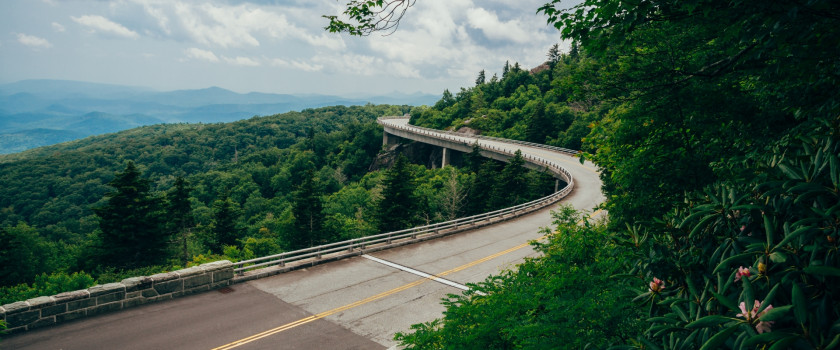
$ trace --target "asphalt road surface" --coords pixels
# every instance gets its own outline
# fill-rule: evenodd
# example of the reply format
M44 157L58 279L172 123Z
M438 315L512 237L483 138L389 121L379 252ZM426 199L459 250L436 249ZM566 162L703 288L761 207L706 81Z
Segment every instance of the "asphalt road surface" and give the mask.
M386 349L394 346L393 333L408 330L410 325L441 317L444 308L439 301L448 294L459 294L467 283L482 281L488 276L513 267L526 257L536 255L527 242L541 238L540 228L550 226L552 207L495 225L434 240L373 253L371 257L356 257L231 286L230 290L214 291L72 322L8 337L0 341L0 349L268 349ZM480 143L507 147L557 161L571 172L576 182L575 190L562 202L589 211L603 201L598 176L592 164L581 165L576 159L545 150L481 140ZM417 272L439 277L438 281L420 276Z

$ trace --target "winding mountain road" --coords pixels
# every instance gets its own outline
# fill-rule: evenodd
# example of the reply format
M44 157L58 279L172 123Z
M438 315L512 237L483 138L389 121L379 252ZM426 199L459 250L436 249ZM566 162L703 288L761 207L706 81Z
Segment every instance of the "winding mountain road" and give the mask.
M437 239L316 266L234 285L226 289L144 306L16 335L0 341L0 349L297 349L307 348L328 349L385 349L395 345L393 333L408 330L411 324L429 321L442 316L444 308L439 301L448 294L460 293L466 283L478 282L535 254L528 242L540 237L539 229L550 225L553 206L501 223ZM574 157L548 149L458 135L465 142L514 152L519 148L523 154L540 157L560 163L575 179L575 188L562 202L584 210L591 210L604 200L596 167L590 163L582 164ZM413 131L405 119L387 119L381 123Z

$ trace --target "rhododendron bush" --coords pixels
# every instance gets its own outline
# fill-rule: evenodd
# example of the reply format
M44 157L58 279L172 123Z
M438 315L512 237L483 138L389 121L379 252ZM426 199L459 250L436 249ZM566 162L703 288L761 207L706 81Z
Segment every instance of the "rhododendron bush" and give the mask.
M840 341L840 261L838 257L838 239L840 235L840 144L835 125L821 136L791 140L779 153L782 157L754 157L750 161L766 164L767 172L754 174L758 184L751 187L729 183L719 183L708 187L705 193L673 211L660 222L647 228L629 227L626 241L635 240L639 247L631 275L645 282L636 301L648 306L650 327L635 345L651 348L676 349L714 348L827 349L838 348Z

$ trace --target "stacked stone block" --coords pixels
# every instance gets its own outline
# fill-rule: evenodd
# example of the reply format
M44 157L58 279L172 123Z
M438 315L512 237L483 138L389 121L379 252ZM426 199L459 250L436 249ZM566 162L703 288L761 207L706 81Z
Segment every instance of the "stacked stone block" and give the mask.
M156 302L220 288L232 284L234 273L232 264L228 260L215 262L180 270L148 276L127 278L120 282L93 286L87 289L67 292L49 296L44 296L0 306L0 319L5 320L9 333L15 333L118 310L130 308L148 303Z

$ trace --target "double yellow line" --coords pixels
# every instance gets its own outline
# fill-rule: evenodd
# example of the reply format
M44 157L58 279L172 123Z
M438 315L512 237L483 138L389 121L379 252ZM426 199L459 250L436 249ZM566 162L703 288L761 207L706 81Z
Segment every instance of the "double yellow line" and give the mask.
M276 334L301 325L309 323L334 314L357 307L375 300L380 299L399 292L419 285L427 281L427 279L422 279L367 298L359 301L317 314L286 324L236 341L213 349L214 350L232 349L251 342Z
M431 280L434 277L440 277L466 269L479 264L521 249L530 245L530 243L524 243L511 248L488 256L443 272L430 278L424 278L352 303L320 313L262 332L230 343L213 349L214 350L223 350L232 349L263 338L327 317L331 315L351 309L417 286ZM590 218L601 212L601 209L590 214ZM545 238L545 236L538 238L541 239Z
M334 314L348 310L391 295L417 286L431 280L431 278L423 278L418 280L349 304L320 313L262 332L230 343L213 349L214 350L223 350L232 349L251 342L285 331L292 328L318 320ZM466 269L476 265L523 248L529 246L529 243L524 243L506 250L457 267L443 272L433 277L440 277Z

